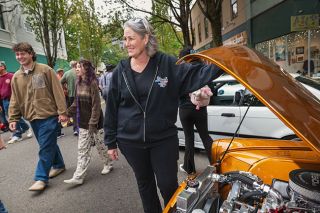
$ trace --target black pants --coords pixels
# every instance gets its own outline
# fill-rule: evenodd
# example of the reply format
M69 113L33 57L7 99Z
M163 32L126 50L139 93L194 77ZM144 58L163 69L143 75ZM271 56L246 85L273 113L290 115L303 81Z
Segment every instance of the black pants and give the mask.
M74 97L69 97L69 96L65 99L67 99L67 107L69 107L73 104L74 100Z
M74 97L67 97L67 107L69 107L73 104L74 100ZM79 130L77 130L76 120L76 116L77 115L73 116L73 130L74 132Z
M212 139L208 133L207 114L207 110L205 106L199 110L197 110L194 108L179 108L179 115L182 125L185 137L185 152L183 168L189 174L196 172L194 160L194 126L195 126L199 134L207 154L209 162L211 163L211 153Z
M179 155L177 135L155 146L145 148L119 143L119 148L133 170L135 175L144 210L147 213L158 213L162 212L161 206L157 192L157 184L164 200L164 206L168 203L178 186L177 173L177 162Z

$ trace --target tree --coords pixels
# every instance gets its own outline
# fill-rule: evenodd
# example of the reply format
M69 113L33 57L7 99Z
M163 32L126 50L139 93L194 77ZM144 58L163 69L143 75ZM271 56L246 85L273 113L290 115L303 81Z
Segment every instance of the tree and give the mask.
M23 11L27 16L27 20L30 24L32 28L35 33L37 40L42 44L47 60L49 66L54 68L57 58L57 52L61 40L61 36L63 32L63 27L67 20L70 16L74 8L74 1L62 0L21 0L21 4Z
M82 11L81 12L82 24L83 24L81 33L80 38L82 46L83 52L82 51L82 56L88 59L97 67L100 63L103 52L104 47L103 42L103 28L98 17L98 15L95 10L94 2L93 0L89 0L89 5L84 7Z
M222 23L221 25L222 7L222 1L224 0L198 0L197 3L200 9L204 15L209 21L211 26L212 32L213 45L214 47L221 46L222 44L222 36L221 29Z
M127 55L126 51L121 47L121 43L123 36L123 25L125 21L126 20L130 18L130 14L126 13L121 13L120 11L116 11L113 15L114 16L109 16L109 23L104 26L104 31L106 46L102 59L102 61L106 64L110 64L115 65L119 63L121 59L125 58Z
M158 4L168 8L172 16L167 16L167 14L163 15L158 13L158 14L154 11L149 11L137 6L133 4L132 0L106 0L107 5L113 2L117 2L127 7L133 11L137 12L137 11L145 13L158 18L157 23L168 23L174 31L178 39L178 31L182 32L183 43L182 41L183 46L192 46L193 42L192 35L193 32L190 29L190 23L191 11L190 9L192 0L174 0L176 1L168 0L152 0L153 4ZM190 35L191 32L191 37Z
M120 60L124 59L127 55L127 53L118 45L113 45L112 43L108 43L106 46L106 48L102 57L102 61L106 64L108 64L117 65L120 61Z
M79 60L79 58L85 58L91 61L96 68L98 66L101 60L105 46L104 35L104 29L99 19L100 15L96 12L94 2L93 0L89 0L88 2L82 0L77 3L77 9L68 20L66 24L65 30L66 34L66 41L68 52L68 60Z
M176 55L178 55L180 49L182 49L182 43L183 45L181 32L178 32L172 29L172 27L169 23L165 23L160 20L157 16L151 16L150 20L153 24L158 41L160 50L169 54ZM169 18L169 13L168 6L165 6L156 2L153 2L152 7L152 11L156 14L165 17Z

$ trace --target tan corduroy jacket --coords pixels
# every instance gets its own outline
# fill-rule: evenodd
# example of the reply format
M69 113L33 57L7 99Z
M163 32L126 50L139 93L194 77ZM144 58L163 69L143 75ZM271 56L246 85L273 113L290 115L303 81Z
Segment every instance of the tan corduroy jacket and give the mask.
M66 103L65 98L61 84L58 79L53 69L46 65L34 62L32 69L26 74L22 66L14 75L11 82L12 94L10 101L9 110L9 122L17 121L23 116L27 120L31 121L35 119L45 119L52 116L61 115L66 115Z

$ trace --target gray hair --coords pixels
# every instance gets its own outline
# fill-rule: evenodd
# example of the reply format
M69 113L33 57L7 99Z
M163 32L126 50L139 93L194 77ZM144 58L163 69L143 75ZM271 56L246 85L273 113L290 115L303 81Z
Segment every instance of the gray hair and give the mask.
M75 68L77 64L77 61L70 61L70 66L71 68Z
M149 40L146 46L146 48L148 56L152 57L158 50L158 44L153 28L148 21L144 18L134 18L129 20L124 23L124 28L128 28L127 27L131 29L142 37L149 35Z

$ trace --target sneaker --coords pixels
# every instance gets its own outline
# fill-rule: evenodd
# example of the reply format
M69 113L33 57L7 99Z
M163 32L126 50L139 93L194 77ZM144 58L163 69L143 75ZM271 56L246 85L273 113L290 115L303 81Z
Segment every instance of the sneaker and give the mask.
M75 185L82 185L83 183L83 179L71 178L72 179L64 180L64 183Z
M28 138L29 138L33 137L33 133L30 127L26 132L27 139Z
M78 136L78 132L76 131L74 131L73 135L76 136Z
M57 139L64 137L65 135L62 131L61 134L57 136Z
M27 190L32 191L43 191L45 188L47 184L43 181L39 181L41 180L37 181Z
M180 171L185 173L188 174L183 167L183 164L181 164L180 163L179 168Z
M14 136L11 138L12 139L8 141L8 144L12 144L16 142L22 141L22 138L16 137L18 136Z
M111 165L104 165L103 170L101 172L102 176L103 175L110 173L110 172L113 168L113 166Z
M197 173L195 172L188 173L183 167L183 164L181 164L180 163L179 168L180 171L185 173L189 176L193 176Z
M57 176L66 170L65 169L65 168L56 169L52 168L49 173L49 178L52 178Z

